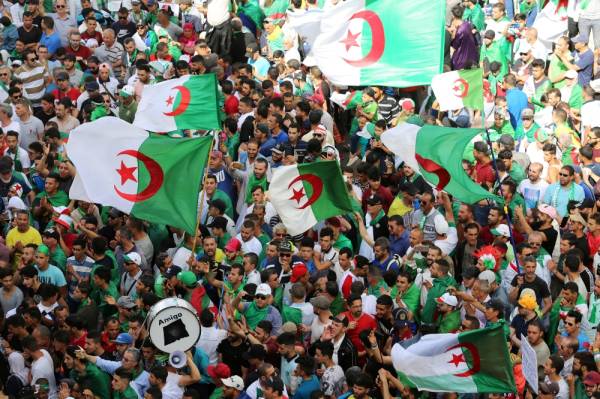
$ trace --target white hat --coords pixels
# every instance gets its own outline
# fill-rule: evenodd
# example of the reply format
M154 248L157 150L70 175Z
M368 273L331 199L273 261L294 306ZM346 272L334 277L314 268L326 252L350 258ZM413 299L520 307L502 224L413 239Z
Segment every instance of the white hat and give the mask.
M448 223L443 215L437 215L434 219L434 224L436 233L440 235L444 235L448 233L449 227Z
M510 237L510 231L508 225L504 224L499 224L498 226L490 231L493 235L506 237Z
M272 294L271 288L268 284L264 283L260 284L259 284L255 292L255 295L263 295L268 296Z
M133 87L130 85L126 85L122 87L119 93L122 96L128 97L129 96L133 96L135 92Z
M244 389L244 383L241 377L237 376L238 375L234 375L232 376L221 380L224 386L230 387L235 389L239 391L243 391Z
M600 79L598 79L590 81L590 86L596 93L600 93Z
M128 253L123 256L123 260L126 262L132 262L138 265L139 267L142 263L142 259L140 255L136 252L132 252Z
M444 293L442 296L437 298L436 301L441 304L442 303L455 307L458 303L456 296L451 295L448 293Z
M478 279L481 280L487 281L490 285L491 284L496 281L496 276L494 272L490 270L485 270L479 274Z
M518 53L526 53L532 50L532 48L530 44L525 40L522 40L520 43L518 50Z
M7 207L9 209L27 210L27 207L21 198L14 196L9 199Z
M68 229L70 229L73 223L73 219L69 216L65 214L61 214L56 220L56 223L59 224Z

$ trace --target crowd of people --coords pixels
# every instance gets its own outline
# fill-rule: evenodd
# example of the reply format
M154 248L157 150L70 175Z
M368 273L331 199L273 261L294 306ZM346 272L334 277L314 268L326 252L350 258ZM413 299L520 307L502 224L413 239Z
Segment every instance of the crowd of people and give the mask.
M600 0L547 1L527 0L447 0L445 70L480 68L484 69L485 111L466 108L442 112L429 87L336 87L327 82L310 53L310 42L291 27L288 14L341 6L345 0L178 0L173 2L81 0L0 0L0 38L0 237L0 382L9 398L144 399L248 398L253 399L384 398L600 398L600 275ZM214 72L219 84L222 131L181 130L167 133L173 137L215 136L199 198L199 229L195 234L126 215L118 209L68 198L76 171L64 148L71 132L81 124L111 115L132 123L145 86L177 77ZM426 334L466 332L500 325L503 329L516 383L515 392L485 393L421 392L393 368L390 351L394 344L408 345ZM423 177L391 152L380 140L384 131L404 123L458 127L485 127L486 131L464 150L463 170L477 183L505 200L467 203L434 189ZM301 235L290 235L269 198L269 180L279 166L336 159L342 170L354 212L325 219ZM178 365L153 344L146 319L153 305L171 296L187 300L199 315L200 338ZM538 394L524 379L521 348L525 339L535 351L539 374ZM544 12L565 30L550 40L546 28L535 23Z

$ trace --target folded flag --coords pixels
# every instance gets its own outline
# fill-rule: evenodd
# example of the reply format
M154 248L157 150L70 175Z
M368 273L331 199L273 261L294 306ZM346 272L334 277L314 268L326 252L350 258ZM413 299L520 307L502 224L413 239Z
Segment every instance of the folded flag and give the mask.
M133 124L143 129L154 132L169 132L181 129L190 129L207 130L220 129L217 81L215 74L207 74L203 75L187 75L181 78L168 80L157 84L144 86L141 100L138 106Z
M320 161L312 163L284 166L277 168L272 177L269 189L269 198L287 229L289 234L294 235L300 234L311 228L319 221L335 216L353 212L346 187L339 166L336 161Z
M502 326L490 327L457 334L436 334L426 335L417 342L404 349L399 343L393 346L391 355L394 367L400 374L421 390L436 392L481 393L511 393L516 391L512 367Z
M454 71L437 75L432 78L431 86L442 111L457 110L466 107L481 110L483 109L483 71L480 67L479 69Z
M151 134L118 118L112 117L103 117L94 122L81 125L71 132L69 141L66 146L69 157L77 169L78 183L70 191L70 198L84 200L111 206L141 219L173 226L194 233L196 223L198 194L204 168L207 162L212 137L173 139L166 136Z
M319 67L331 83L338 85L380 85L398 87L404 87L429 84L434 75L442 71L444 48L445 0L412 1L384 0L348 0L324 12L318 25L319 33L314 40L311 51ZM316 19L306 15L306 23L314 30ZM300 25L301 20L294 23Z

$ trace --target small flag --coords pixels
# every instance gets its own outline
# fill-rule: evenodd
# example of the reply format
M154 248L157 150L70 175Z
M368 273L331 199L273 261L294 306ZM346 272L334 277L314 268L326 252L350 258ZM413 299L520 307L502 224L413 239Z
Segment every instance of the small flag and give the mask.
M480 67L479 69L454 71L437 75L432 80L431 85L437 100L440 106L441 111L457 110L466 107L481 110L483 109L483 71Z
M193 233L196 225L198 196L203 170L207 162L212 137L172 139L166 136L151 134L118 118L112 117L103 117L93 122L83 124L72 131L67 146L68 155L77 169L78 184L70 189L70 198L84 200L111 206L142 219L174 226Z
M332 217L352 212L350 200L339 166L336 161L318 161L318 162L278 167L272 177L269 190L269 198L287 229L289 234L294 235L300 234L311 228L319 221Z
M485 328L458 334L436 334L426 335L417 342L406 348L397 343L393 346L391 355L394 368L419 389L434 392L481 393L511 393L516 392L514 377L502 326L498 326L491 328Z
M154 132L169 132L181 129L191 129L208 130L220 128L217 83L215 74L204 75L189 75L176 79L169 80L153 85L145 85L141 100L138 106L133 124L143 129Z

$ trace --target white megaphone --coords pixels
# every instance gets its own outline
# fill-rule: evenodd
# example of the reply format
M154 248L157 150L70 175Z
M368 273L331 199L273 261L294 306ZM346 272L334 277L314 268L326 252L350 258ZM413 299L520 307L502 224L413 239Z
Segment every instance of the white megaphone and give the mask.
M173 367L177 369L179 369L185 366L187 362L187 358L185 353L182 351L175 351L169 355L169 364Z

